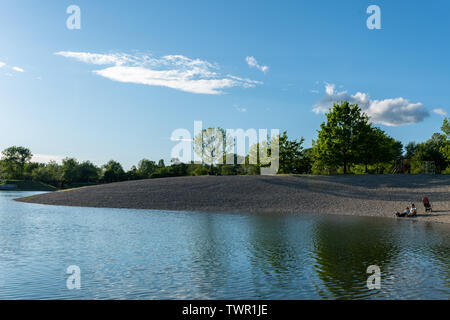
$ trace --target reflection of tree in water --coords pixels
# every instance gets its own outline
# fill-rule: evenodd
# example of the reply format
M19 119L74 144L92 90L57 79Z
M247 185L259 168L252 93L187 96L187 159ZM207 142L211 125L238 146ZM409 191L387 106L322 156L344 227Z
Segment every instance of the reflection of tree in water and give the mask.
M442 270L443 276L442 274L443 282L444 286L449 290L446 291L450 291L450 247L448 246L445 247L441 246L435 246L431 248L430 253L435 261L437 261L437 263L442 265L442 267L438 270Z
M193 268L191 273L192 279L196 284L198 290L207 297L214 294L218 287L222 287L225 283L227 277L226 273L230 262L230 248L228 248L226 243L227 239L224 239L223 234L220 230L220 226L215 220L214 216L209 214L198 215L197 222L197 227L193 230L192 235L194 241L191 247L192 261Z
M371 291L366 287L367 279L370 275L366 273L367 267L371 265L376 265L380 267L383 275L383 269L393 262L399 251L394 242L395 240L389 229L379 228L366 220L337 221L328 217L317 222L314 233L314 254L316 262L315 268L317 275L321 280L323 286L316 289L318 294L323 298L346 299L360 298L377 293L377 290Z
M301 260L301 254L297 251L302 249L300 244L294 245L290 238L292 230L289 230L289 224L288 220L280 217L256 216L252 220L251 226L252 230L250 238L251 262L255 282L261 281L260 286L261 290L271 288L271 290L284 289L291 287L299 288L299 285L293 283L300 280L298 277L299 271L304 265ZM262 278L257 276L262 274ZM288 292L282 291L287 294Z
M444 286L450 291L450 237L448 234L449 229L445 226L436 225L435 223L424 223L424 229L428 231L433 235L431 243L428 244L428 247L422 250L422 254L429 256L429 261L436 267L435 269L442 273L442 281Z

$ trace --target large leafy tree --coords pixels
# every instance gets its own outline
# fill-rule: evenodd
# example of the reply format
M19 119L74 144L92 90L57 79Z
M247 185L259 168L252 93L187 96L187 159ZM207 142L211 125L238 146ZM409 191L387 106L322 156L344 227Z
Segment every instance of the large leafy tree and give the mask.
M212 174L214 170L214 165L220 163L226 163L225 158L228 150L232 145L231 140L227 137L226 132L223 128L208 128L204 129L194 137L194 151L197 156L201 158L202 164L210 165L210 174Z
M434 133L430 139L425 142L417 144L415 147L415 152L411 158L411 165L413 173L422 173L422 166L424 162L433 162L435 166L437 172L441 172L446 168L447 164L447 160L445 156L445 149L447 145L447 139L445 135L438 133Z
M138 176L145 179L150 178L151 175L155 172L156 172L159 167L165 167L160 162L159 166L153 161L147 159L143 159L138 163L137 172Z
M125 179L125 172L121 164L120 163L113 160L110 160L108 163L103 166L102 174L102 178L104 182L109 182L107 183L121 181Z
M306 157L302 145L304 141L304 138L290 140L285 130L281 135L277 135L261 142L251 146L249 152L249 162L260 167L266 167L270 165L273 160L278 160L279 165L278 169L278 173L283 174L291 174L308 173L310 166L307 162L311 161L309 157ZM277 159L272 150L276 146L278 150L278 159Z
M282 135L279 138L279 173L302 173L300 171L302 166L303 154L303 149L302 145L304 141L303 137L298 140L289 140L287 135L287 131L284 131Z
M65 158L64 160L63 158L61 170L63 184L64 183L70 184L79 180L80 176L79 164L78 163L76 159L72 158Z
M416 153L417 152L418 144L414 142L409 142L405 147L406 152L405 156L407 159L411 159Z
M447 166L448 165L450 164L450 120L447 118L445 118L443 124L441 128L445 135L446 139L445 143L441 146L440 151L443 156L447 162Z
M368 166L383 163L387 163L401 158L403 154L403 147L402 143L388 136L384 131L379 128L369 125L365 127L364 132L361 132L361 143L358 148L357 153L357 162L363 164L365 167L365 172L368 173Z
M79 164L79 181L82 182L86 182L90 183L98 181L99 175L99 168L89 161L86 161Z
M5 163L7 174L10 178L19 178L19 179L23 178L23 175L25 164L30 161L33 155L29 149L24 147L17 146L13 146L6 149L2 152L2 157Z
M359 163L360 151L367 139L366 135L371 131L368 116L364 114L356 104L351 104L347 101L340 104L334 104L333 108L326 115L327 121L322 123L318 135L318 139L315 143L315 153L319 161L326 166L337 167L342 165L344 173L347 173L349 166L355 163Z

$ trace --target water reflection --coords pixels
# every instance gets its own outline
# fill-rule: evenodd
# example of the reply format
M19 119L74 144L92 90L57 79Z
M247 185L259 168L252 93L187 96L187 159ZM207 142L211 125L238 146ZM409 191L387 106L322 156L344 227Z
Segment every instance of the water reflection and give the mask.
M358 218L354 219L335 218L333 219L323 219L317 222L314 229L314 252L316 263L314 267L322 283L317 288L323 288L327 290L319 289L318 294L323 298L346 299L364 298L371 294L366 286L366 281L369 276L366 272L369 265L376 265L385 270L390 267L393 261L399 253L399 249L395 243L395 238L384 228L368 224L363 220ZM340 220L338 224L336 220Z
M10 199L26 194L0 192L0 299L237 299L450 299L450 226L399 220L309 215L293 216L250 215L103 209L42 206L14 202ZM82 269L82 291L69 291L65 286L65 267L77 263ZM382 289L368 290L366 269L370 265L378 265L382 271Z

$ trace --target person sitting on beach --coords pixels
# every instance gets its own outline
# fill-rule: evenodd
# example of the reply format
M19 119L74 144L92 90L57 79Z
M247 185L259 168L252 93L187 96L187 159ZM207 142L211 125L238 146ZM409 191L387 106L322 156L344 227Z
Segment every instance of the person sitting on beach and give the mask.
M409 207L406 207L405 211L404 211L401 213L397 211L395 215L398 217L403 217L407 216L410 212L410 211Z
M412 204L411 207L410 211L407 215L408 217L412 217L417 215L417 207L416 209L415 204Z

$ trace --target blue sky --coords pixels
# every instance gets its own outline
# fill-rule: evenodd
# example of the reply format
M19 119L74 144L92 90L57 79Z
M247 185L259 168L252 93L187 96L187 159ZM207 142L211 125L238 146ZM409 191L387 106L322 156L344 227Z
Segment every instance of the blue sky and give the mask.
M69 156L102 164L111 159L118 160L127 168L144 158L169 160L171 149L177 143L169 139L173 130L183 127L193 132L193 120L202 120L204 127L286 129L291 138L305 137L305 146L310 146L324 117L321 112L335 99L349 99L359 103L388 134L404 142L425 140L440 129L444 114L450 111L448 102L450 82L449 1L167 1L47 1L43 2L6 0L0 3L0 111L2 127L0 150L12 145L27 146L42 159ZM66 8L73 3L81 8L81 30L68 30ZM368 5L380 6L382 30L369 30L366 25Z

